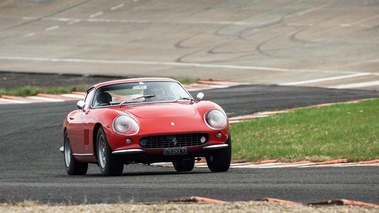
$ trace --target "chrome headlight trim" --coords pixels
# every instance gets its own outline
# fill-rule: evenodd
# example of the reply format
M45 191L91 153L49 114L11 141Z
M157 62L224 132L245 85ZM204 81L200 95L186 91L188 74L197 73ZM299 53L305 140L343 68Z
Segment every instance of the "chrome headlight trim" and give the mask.
M139 127L140 129L138 122L133 118L127 115L120 115L114 119L112 127L114 132L117 134L127 136L131 136L137 134L139 131Z
M227 115L226 117L225 113L217 109L212 109L205 114L204 118L207 125L212 129L216 130L220 130L226 128L228 124Z

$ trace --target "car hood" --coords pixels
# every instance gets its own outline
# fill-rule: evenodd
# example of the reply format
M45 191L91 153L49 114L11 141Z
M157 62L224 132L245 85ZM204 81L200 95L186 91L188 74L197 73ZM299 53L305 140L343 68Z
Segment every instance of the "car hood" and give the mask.
M127 109L126 111L130 113L139 118L153 118L174 117L181 117L192 116L196 114L196 110L194 106L193 105L178 103L161 103L157 104L148 104L135 106Z

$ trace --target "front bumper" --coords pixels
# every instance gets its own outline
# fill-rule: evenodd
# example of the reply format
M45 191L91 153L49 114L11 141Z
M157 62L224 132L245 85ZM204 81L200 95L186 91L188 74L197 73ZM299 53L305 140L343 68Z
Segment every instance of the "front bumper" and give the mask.
M113 151L112 154L144 154L146 153L146 151L142 149L131 149L127 150L121 150ZM211 145L203 147L200 151L203 150L214 150L228 147L230 145L226 144L218 144L216 145Z

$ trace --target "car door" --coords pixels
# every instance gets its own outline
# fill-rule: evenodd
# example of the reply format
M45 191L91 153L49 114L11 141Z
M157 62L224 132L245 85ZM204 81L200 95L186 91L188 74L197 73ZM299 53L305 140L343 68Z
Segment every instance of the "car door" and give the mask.
M89 131L88 127L88 123L87 123L90 110L91 104L94 94L94 89L90 89L85 97L84 102L84 106L75 113L70 115L69 116L70 121L69 134L71 145L72 150L74 154L84 155L86 153L86 149L85 148L88 144Z

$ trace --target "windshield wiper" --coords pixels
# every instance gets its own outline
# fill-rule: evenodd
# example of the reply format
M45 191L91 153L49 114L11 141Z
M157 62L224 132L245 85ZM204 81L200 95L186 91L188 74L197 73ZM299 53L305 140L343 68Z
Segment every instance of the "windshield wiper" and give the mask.
M194 101L194 99L187 97L180 97L174 100L174 102L176 102L180 100L185 100Z
M149 95L138 96L140 97L133 98L133 100L137 100L143 98L150 98L155 97L155 94L147 94Z
M155 97L155 95L153 94L147 94L149 95L144 95L131 99L134 100L139 100L137 99L146 98L144 99ZM126 101L121 102L120 105L123 105L127 103L133 103L135 102L130 102L126 100Z

